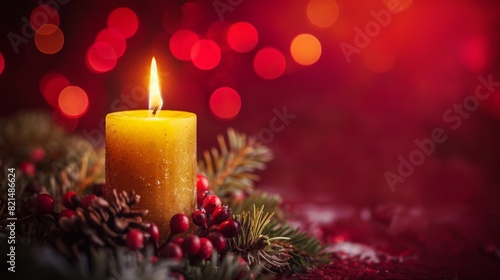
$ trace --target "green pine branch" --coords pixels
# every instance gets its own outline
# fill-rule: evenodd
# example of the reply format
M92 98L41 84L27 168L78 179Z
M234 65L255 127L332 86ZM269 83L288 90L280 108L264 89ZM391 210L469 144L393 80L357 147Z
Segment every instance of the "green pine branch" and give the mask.
M253 192L254 182L260 178L252 172L259 170L263 170L267 162L272 159L272 153L268 148L260 143L254 137L248 137L244 134L239 133L230 128L227 133L227 142L221 134L217 137L219 148L213 148L204 152L203 159L199 161L198 165L201 173L205 174L209 180L212 191L221 197L227 196L231 191L240 190L249 193Z
M253 211L245 211L233 217L240 222L241 229L241 233L234 238L228 240L228 246L230 250L242 256L251 266L258 265L267 271L271 272L278 271L283 271L287 269L289 260L291 256L288 254L290 250L277 242L283 240L287 240L290 238L283 236L276 236L270 237L262 233L270 222L275 212L264 212L264 206L257 208L253 205Z
M81 136L67 134L62 128L55 124L49 114L41 112L23 112L7 119L0 119L0 158L2 158L2 165L0 169L0 178L5 182L7 168L16 168L16 194L19 204L22 204L21 197L27 184L31 182L35 182L42 187L43 191L50 193L59 202L63 194L69 190L74 190L81 193L87 191L89 186L96 182L102 183L104 179L104 148L95 148L88 140ZM36 173L33 177L22 173L17 167L24 161L32 161L31 154L34 149L40 149L44 151L45 155L40 161L32 163L36 166ZM6 185L1 184L0 192L5 191Z
M285 236L290 239L280 241L279 244L283 246L291 249L290 254L292 256L289 261L290 269L295 273L302 273L311 268L324 264L329 263L331 260L330 256L323 250L327 247L323 245L318 239L305 232L301 232L299 228L294 228L286 224L284 224L278 221L271 221L267 226L264 232L270 237L280 237Z

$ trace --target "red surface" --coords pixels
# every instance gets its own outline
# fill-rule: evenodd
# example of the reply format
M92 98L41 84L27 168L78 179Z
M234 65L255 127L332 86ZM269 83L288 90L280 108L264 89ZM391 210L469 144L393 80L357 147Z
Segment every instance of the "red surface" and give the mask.
M327 249L333 257L332 263L310 271L304 279L496 279L500 273L500 238L500 226L490 221L498 221L499 216L491 213L483 213L484 209L479 208L473 209L461 206L428 210L421 207L408 208L401 205L386 205L371 209L367 208L361 209L346 205L341 206L318 205L307 203L298 203L290 206L293 213L301 213L296 216L296 223L330 245ZM490 217L489 221L476 218L485 216Z

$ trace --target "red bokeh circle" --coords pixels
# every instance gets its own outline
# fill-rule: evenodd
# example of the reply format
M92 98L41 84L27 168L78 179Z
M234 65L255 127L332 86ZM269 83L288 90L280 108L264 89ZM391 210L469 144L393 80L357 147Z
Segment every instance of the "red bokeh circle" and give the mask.
M139 24L138 18L135 12L128 8L120 7L113 10L109 15L107 21L107 26L110 28L114 28L118 30L122 33L125 38L129 38L135 34L138 28Z
M117 62L117 56L112 46L106 43L101 42L97 42L90 46L86 54L86 63L88 68L92 71L98 73L102 73L107 72L111 70L116 66Z
M180 60L187 61L191 60L191 50L193 46L199 39L198 35L194 32L190 30L184 30L180 30L175 32L170 39L169 43L169 47L171 51L173 56Z
M258 42L258 33L254 26L247 22L239 22L234 24L229 28L228 33L228 41L229 45L234 51L242 53L248 52L254 49Z
M194 65L198 68L202 70L209 70L215 68L219 63L221 59L221 52L219 47L214 41L207 39L203 39L205 40L200 40L196 42L193 46L191 50L191 58Z
M47 5L40 5L33 9L33 10L30 16L30 24L32 28L35 32L38 28L45 24L52 24L58 26L59 26L60 22L60 18L57 10L52 7L53 6Z
M70 85L70 83L66 77L61 74L57 73L47 73L41 80L39 86L41 92L43 96L47 103L53 107L58 108L58 99L59 95L62 90Z
M253 65L255 71L258 76L264 79L270 80L275 79L279 77L283 74L286 67L286 63L284 55L280 51L274 48L268 47L263 49L262 49L256 54L254 58Z
M241 99L237 91L232 88L228 87L222 87L215 90L212 94L210 98L210 108L212 113L217 117L221 119L233 119L237 116L240 111L241 107Z
M118 30L113 28L107 28L102 30L97 34L95 42L98 42L105 43L112 47L115 53L117 59L118 58L120 57L125 53L127 44L126 45L126 40L122 33Z

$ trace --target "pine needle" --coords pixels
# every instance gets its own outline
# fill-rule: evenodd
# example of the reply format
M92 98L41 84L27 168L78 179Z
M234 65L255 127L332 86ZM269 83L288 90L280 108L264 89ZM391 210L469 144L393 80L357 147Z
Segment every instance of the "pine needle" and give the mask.
M240 190L249 193L253 192L254 182L260 178L252 172L259 170L263 170L266 163L272 159L272 153L267 147L257 142L255 138L248 137L244 134L239 133L230 128L227 133L227 141L221 134L217 137L219 148L213 148L203 153L203 160L200 160L198 164L201 173L205 174L210 182L211 190L221 197L225 197L232 191Z
M249 265L257 265L269 272L280 271L286 270L288 266L288 260L292 257L289 253L290 249L283 247L275 241L288 240L289 238L285 236L275 236L271 238L267 235L263 234L265 228L271 221L274 212L264 212L264 206L257 208L253 205L253 211L245 211L240 214L233 217L240 222L241 232L237 237L228 240L228 246L230 250L239 254L247 261Z
M274 237L286 236L290 239L277 242L277 243L283 246L291 249L290 253L292 257L289 261L291 270L295 273L304 273L308 268L312 268L324 264L328 263L332 260L325 251L326 246L322 245L320 241L314 237L302 231L298 228L294 228L286 224L272 220L266 227L265 231L271 238Z

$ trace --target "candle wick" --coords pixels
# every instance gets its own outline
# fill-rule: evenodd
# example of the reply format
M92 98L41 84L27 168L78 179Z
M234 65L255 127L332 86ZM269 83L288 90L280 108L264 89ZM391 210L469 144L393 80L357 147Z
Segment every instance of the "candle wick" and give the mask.
M158 111L158 106L154 106L153 108L152 115L155 116L157 111Z

